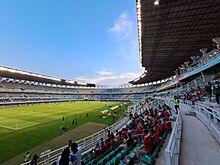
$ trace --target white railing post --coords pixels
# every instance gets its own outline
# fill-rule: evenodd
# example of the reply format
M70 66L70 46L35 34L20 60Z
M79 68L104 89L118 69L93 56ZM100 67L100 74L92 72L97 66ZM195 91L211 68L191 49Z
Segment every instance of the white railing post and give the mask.
M218 122L217 119L216 113L217 112L213 111L212 112L214 123L217 123Z
M83 141L83 147L85 151L86 148L86 142L85 137Z
M92 136L92 145L94 146L95 145L94 142L94 136Z
M171 154L170 150L165 149L165 155L166 165L172 165L171 158Z
M48 154L47 164L51 163L50 162L50 151Z

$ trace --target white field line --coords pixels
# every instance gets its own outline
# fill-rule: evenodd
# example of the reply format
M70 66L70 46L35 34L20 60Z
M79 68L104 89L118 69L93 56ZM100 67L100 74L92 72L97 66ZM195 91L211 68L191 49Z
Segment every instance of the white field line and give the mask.
M17 128L17 131L19 129L23 129L33 126L40 124L41 123L34 123L36 124L31 124L27 126Z
M5 126L4 125L0 125L0 127L9 129L13 130L17 130L17 128Z
M0 125L0 127L9 129L14 130L18 130L26 128L37 125L40 123L35 123L37 124L32 124L27 126L15 128L18 126L14 127L10 127L2 125Z

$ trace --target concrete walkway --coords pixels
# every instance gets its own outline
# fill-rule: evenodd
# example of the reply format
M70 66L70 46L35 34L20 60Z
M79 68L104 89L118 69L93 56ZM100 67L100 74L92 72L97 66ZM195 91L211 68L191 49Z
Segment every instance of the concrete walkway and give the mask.
M220 163L220 146L217 142L213 137L205 125L198 119L194 116L186 115L190 110L191 109L187 106L182 104L180 108L181 108L181 110L183 121L183 125L182 140L181 144L180 161L180 165L219 165Z

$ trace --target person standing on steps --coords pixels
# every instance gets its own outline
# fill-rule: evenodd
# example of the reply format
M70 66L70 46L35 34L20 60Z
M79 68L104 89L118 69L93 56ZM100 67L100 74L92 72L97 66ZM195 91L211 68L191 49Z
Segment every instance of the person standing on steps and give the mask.
M174 96L174 98L173 102L176 112L176 114L178 114L179 108L179 102L180 104L179 99L177 96Z
M215 94L216 96L216 100L217 104L220 104L220 99L219 101L220 93L220 85L219 81L216 81L214 87Z
M209 99L209 101L211 101L212 93L212 86L211 82L208 82L208 85L206 85L205 90L207 92Z

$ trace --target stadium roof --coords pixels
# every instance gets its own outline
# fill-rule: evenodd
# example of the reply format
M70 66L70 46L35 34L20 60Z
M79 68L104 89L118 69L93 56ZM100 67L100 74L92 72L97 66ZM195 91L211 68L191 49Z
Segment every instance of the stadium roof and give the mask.
M38 74L30 72L19 70L17 69L0 66L0 77L16 79L29 81L33 81L43 83L52 84L61 85L78 86L86 86L95 87L95 84L83 83L78 82L69 80L67 80L56 78L49 76Z
M147 71L139 78L130 82L133 84L145 83L160 80L174 75L174 70L186 61L191 59L189 58L194 55L202 48L212 48L212 38L220 36L220 0L137 0L138 34L139 32L139 44L140 60L141 64Z

